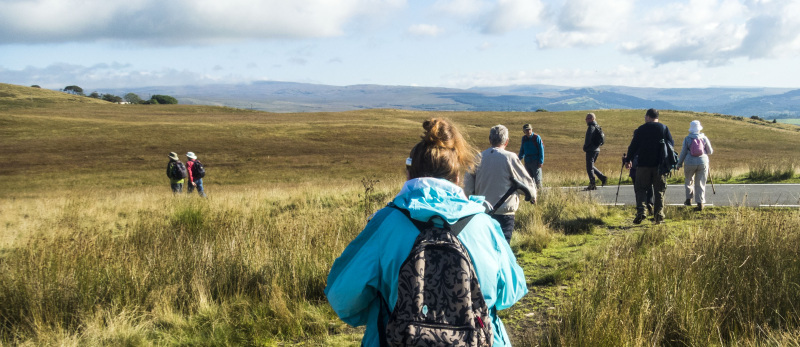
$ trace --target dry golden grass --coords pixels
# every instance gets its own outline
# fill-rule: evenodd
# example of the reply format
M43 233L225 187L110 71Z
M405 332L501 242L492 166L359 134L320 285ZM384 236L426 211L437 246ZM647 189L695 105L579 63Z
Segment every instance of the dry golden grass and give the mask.
M388 110L370 110L334 113L277 114L217 107L170 105L121 105L83 101L80 97L49 91L2 85L7 90L31 90L66 98L56 104L33 102L0 96L0 159L4 164L0 169L4 181L0 195L22 195L41 190L99 187L111 189L166 185L165 169L168 152L195 152L208 169L207 186L213 191L229 185L290 182L347 182L367 177L385 179L402 177L404 159L421 134L421 120L432 117L447 117L456 122L479 150L488 147L488 129L495 124L504 124L511 130L510 151L518 151L522 124L532 122L535 132L541 135L546 146L545 182L549 184L581 183L584 175L584 155L581 149L586 126L583 111L550 113L494 112L435 112ZM712 158L715 171L736 170L761 162L782 163L797 162L800 137L792 125L755 124L726 117L680 112L662 111L662 121L670 127L677 143L681 141L691 120L701 119L716 151ZM598 161L598 167L611 177L619 177L621 153L625 152L634 129L642 123L642 110L601 110L595 112L608 138ZM574 177L563 182L560 177Z
M475 147L486 148L489 127L502 122L513 131L509 150L518 150L522 124L531 123L546 145L545 184L584 184L584 112L527 113L372 110L335 113L276 114L215 107L170 105L117 105L55 92L0 84L0 223L0 345L267 345L306 341L324 345L357 346L359 333L337 320L325 303L322 291L331 262L364 226L366 216L391 198L402 182L404 160L420 136L422 119L445 116L457 122ZM568 345L576 341L658 341L660 327L657 314L626 321L635 306L643 307L641 287L678 285L654 280L659 272L647 272L646 264L660 271L670 265L674 277L693 275L679 269L699 251L732 259L701 264L719 276L732 271L750 255L778 275L798 268L763 255L775 251L796 255L796 237L779 226L797 227L792 218L743 214L739 220L708 220L704 233L678 242L682 225L630 236L594 258L604 264L592 282L626 280L628 287L605 291L587 286L587 294L599 298L615 295L633 298L624 307L630 311L614 311L614 301L602 302L602 310L562 313L586 325L557 327L550 342ZM792 126L776 126L717 116L665 111L661 115L679 142L692 119L701 119L715 148L714 169L724 175L739 176L766 162L797 163L798 133ZM541 196L540 205L522 207L512 247L530 257L567 233L590 233L606 219L621 220L621 210L595 204L576 195L555 190ZM641 110L595 110L608 137L598 164L611 178L619 177L620 157L643 116ZM207 167L208 200L170 194L164 171L169 152L195 151ZM752 335L768 315L752 303L795 303L796 281L785 286L781 297L758 296L757 301L728 301L747 310L719 311L743 316L739 320L719 327ZM796 342L797 325L787 320L787 328L766 324L774 331L762 341ZM691 318L696 306L686 305L674 322L681 328L713 321L709 316ZM604 340L604 322L628 322L635 328L610 331L624 340ZM660 296L650 312L665 312L675 302ZM710 342L696 329L684 335L692 341ZM701 289L704 271L686 280ZM722 233L725 227L739 231L733 239ZM639 283L627 276L635 270L638 278L652 279ZM746 275L755 278L759 269L748 267ZM756 253L747 245L761 240ZM752 283L742 289L749 294L757 285ZM759 339L747 335L743 345ZM368 194L363 186L377 182Z

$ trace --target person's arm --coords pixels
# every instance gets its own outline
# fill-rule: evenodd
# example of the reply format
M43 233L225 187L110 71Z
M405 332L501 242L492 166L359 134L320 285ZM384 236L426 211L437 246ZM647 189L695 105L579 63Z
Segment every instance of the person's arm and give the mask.
M511 160L511 169L512 177L526 186L527 186L531 193L532 198L532 202L536 202L537 195L536 186L534 181L528 173L523 164L518 160Z
M171 174L171 167L173 164L173 162L169 162L167 166L166 173L166 174L168 178L172 179Z
M545 152L544 151L543 140L542 142L541 136L537 136L537 145L539 148L540 157L539 160L539 167L543 166Z
M588 152L589 150L590 143L592 139L592 126L588 126L587 129L585 136L585 142L584 140L583 150L584 152Z
M665 137L668 142L674 147L674 141L670 131L668 127L665 124L665 129L666 133Z
M507 309L520 300L528 293L524 271L519 265L508 243L506 242L497 242L498 246L498 254L499 268L497 290L497 299L495 305L498 311ZM499 234L502 235L502 230Z
M343 321L353 326L360 326L368 323L370 312L374 305L379 305L378 296L379 279L380 268L379 259L382 248L375 245L375 237L379 227L385 218L390 215L393 209L387 208L378 212L357 237L348 245L340 256L335 261L327 278L327 285L324 292L332 308Z
M192 168L194 164L194 162L190 160L191 161L187 161L186 167L189 181L194 187L195 185L192 173Z
M687 136L682 143L682 147L676 167L677 169L681 168L684 161L689 151L689 145L692 141L686 141L690 139Z
M474 166L465 172L464 179L464 187L463 185L464 194L468 197L475 193L475 184L477 172L479 169L482 158L480 152L476 157L474 162Z
M639 143L638 129L634 131L633 137L629 145L628 150L626 154L626 168L630 169L632 166L631 162L637 153L639 149L640 144Z
M711 145L710 140L707 136L704 136L704 142L705 146L706 154L709 155L713 154L713 149Z
M522 139L519 152L518 157L519 160L523 160L524 158L525 153L524 150L525 136L523 136Z

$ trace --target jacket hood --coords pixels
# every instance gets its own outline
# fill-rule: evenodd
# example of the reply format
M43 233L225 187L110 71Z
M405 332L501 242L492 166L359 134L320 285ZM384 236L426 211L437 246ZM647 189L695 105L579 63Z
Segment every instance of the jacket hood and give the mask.
M705 136L703 133L690 133L686 136L693 139L696 138L701 138Z
M433 216L438 216L450 224L454 223L463 217L485 211L482 196L473 196L468 199L460 187L444 179L425 177L408 180L393 201L396 206L408 210L412 218L422 221L429 221Z

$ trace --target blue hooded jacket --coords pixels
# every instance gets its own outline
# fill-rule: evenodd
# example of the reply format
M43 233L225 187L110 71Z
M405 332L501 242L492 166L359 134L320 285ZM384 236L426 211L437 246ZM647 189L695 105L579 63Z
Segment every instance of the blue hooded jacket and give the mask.
M494 330L494 346L509 346L510 342L504 327L497 315L497 311L510 307L527 293L526 281L523 272L505 239L499 224L484 212L481 196L474 196L468 201L461 188L444 179L428 178L418 178L407 181L393 202L397 207L408 210L412 218L424 222L437 215L451 224L463 217L477 214L458 237L471 256L481 289L490 312ZM397 300L397 278L401 264L408 256L419 232L403 213L387 206L377 212L364 229L346 248L342 254L334 263L328 276L325 293L333 309L343 321L353 326L367 325L362 346L379 346L378 325L378 316L381 305L378 295L383 294L390 308L394 308Z

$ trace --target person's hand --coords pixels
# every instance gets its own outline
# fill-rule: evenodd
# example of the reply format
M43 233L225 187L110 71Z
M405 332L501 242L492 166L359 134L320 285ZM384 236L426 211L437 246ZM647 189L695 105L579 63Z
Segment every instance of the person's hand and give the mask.
M541 168L543 165L544 164L541 163L537 164L537 168Z
M676 166L676 170L680 170L682 166L678 165L680 166Z
M192 186L196 187L196 183L192 181L192 183L191 181Z
M627 162L625 165L626 169L630 169L632 168L632 164L631 162Z

